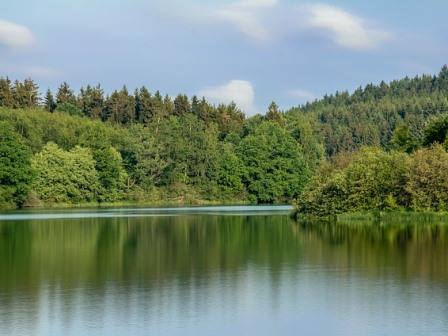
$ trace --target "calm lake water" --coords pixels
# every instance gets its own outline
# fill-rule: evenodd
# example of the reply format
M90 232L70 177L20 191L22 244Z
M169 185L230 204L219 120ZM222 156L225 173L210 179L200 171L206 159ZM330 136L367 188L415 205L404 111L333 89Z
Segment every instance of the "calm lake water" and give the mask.
M417 216L397 217L384 222L353 220L349 222L298 224L289 220L289 207L213 207L189 209L136 209L11 212L0 215L0 335L76 336L93 335L171 335L226 335L395 335L448 335L448 226L442 217Z

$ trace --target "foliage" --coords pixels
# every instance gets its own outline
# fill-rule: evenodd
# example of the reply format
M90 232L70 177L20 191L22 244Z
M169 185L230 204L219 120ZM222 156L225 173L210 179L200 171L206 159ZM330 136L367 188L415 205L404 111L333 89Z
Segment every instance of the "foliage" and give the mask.
M256 201L263 203L281 202L298 196L309 178L310 172L299 145L289 133L275 122L266 121L262 123L256 128L247 137L243 138L237 149L239 156L246 167L247 173L245 181L248 187L248 192L253 195Z
M41 200L52 203L68 203L87 202L95 200L97 192L99 188L99 177L95 167L95 161L90 150L85 148L76 147L69 151L65 151L53 143L48 143L41 152L37 153L32 160L32 165L35 170L37 175L33 182L33 189Z
M317 130L320 137L324 142L327 155L332 156L340 152L357 150L364 146L374 146L389 147L393 138L395 129L399 126L407 125L410 137L418 143L422 141L423 136L422 131L428 118L442 114L448 111L448 101L446 79L447 69L445 65L437 76L426 75L392 81L388 84L382 82L378 85L369 84L363 88L359 88L352 93L345 92L338 92L333 95L326 95L323 99L294 108L286 112L286 115L311 115L318 120Z
M428 123L425 128L424 132L423 145L427 146L436 143L443 144L447 138L448 130L448 114L442 114L442 115L432 118Z
M397 152L388 153L378 148L363 148L360 152L353 154L346 154L346 158L338 158L339 162L325 164L307 187L299 201L299 212L320 216L333 215L346 212L354 212L366 210L385 210L392 207L405 206L409 203L409 198L405 189L407 178L408 160L405 154Z
M54 95L48 89L42 102L36 85L32 79L12 82L9 78L0 78L0 122L6 122L4 131L12 145L3 145L3 171L15 171L14 164L7 161L15 147L24 167L23 186L32 185L31 194L25 186L18 195L15 188L2 183L3 203L22 205L27 194L32 199L40 198L45 202L110 202L136 199L140 200L223 201L270 203L290 202L298 198L299 208L305 213L320 215L376 209L381 210L406 208L443 210L445 206L445 157L440 146L448 147L448 80L448 67L444 67L437 76L423 76L374 85L370 84L351 93L343 92L325 96L320 100L282 112L275 102L271 103L265 116L257 115L247 119L235 103L214 105L199 97L180 94L174 98L142 87L131 93L124 87L107 95L100 86L87 85L76 92L64 81ZM37 178L33 175L29 160L30 153L34 153L33 165L37 170Z
M408 174L408 180L406 188L412 198L412 207L417 210L423 209L424 210L446 210L448 203L448 154L440 144L433 147L421 149L415 152L411 157L412 162Z
M97 193L100 201L105 201L110 202L123 199L125 193L127 178L127 174L123 167L122 158L119 152L114 147L104 147L93 150L93 158L95 161L95 168L98 174L99 185L100 187Z
M0 205L20 206L25 202L30 186L31 181L33 177L33 172L31 168L31 151L25 146L21 137L14 130L11 124L1 120L0 125Z

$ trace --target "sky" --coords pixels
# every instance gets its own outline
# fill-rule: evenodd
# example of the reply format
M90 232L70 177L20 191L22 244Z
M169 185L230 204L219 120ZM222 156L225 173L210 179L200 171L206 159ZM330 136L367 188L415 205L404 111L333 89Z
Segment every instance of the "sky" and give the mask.
M48 88L55 89L65 80L76 90L85 85L100 83L107 93L126 85L130 90L145 85L151 90L174 96L180 93L203 96L215 103L235 101L246 114L264 113L271 101L275 101L284 109L302 104L338 90L353 90L362 85L426 73L435 74L448 62L448 0L377 0L373 1L337 0L310 1L302 0L20 0L10 1L2 0L0 4L0 75L16 79L31 77L37 81L43 92Z

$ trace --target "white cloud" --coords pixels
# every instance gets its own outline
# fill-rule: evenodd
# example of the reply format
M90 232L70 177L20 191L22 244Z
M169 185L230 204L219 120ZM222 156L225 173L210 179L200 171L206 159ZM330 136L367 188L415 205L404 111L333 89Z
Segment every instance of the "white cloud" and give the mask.
M12 48L22 48L31 46L34 42L34 37L31 31L27 27L3 20L0 20L0 44L5 45Z
M211 10L210 17L213 20L219 20L233 25L245 35L258 41L264 41L270 39L271 35L270 31L263 22L263 15L265 14L266 10L276 6L279 0L241 0L212 11Z
M310 28L322 30L328 33L331 39L337 44L350 49L363 50L373 49L390 39L391 35L387 32L370 26L363 19L341 9L333 6L322 4L311 5L306 7L307 16L306 21L306 25Z
M218 104L221 103L229 104L229 103L233 102L248 115L253 115L257 113L257 109L254 105L255 95L254 89L252 85L249 81L243 80L233 80L226 84L215 87L210 87L200 91L198 95Z
M300 100L300 102L305 102L314 100L318 97L315 94L307 90L301 89L294 89L287 91L287 95L292 98Z

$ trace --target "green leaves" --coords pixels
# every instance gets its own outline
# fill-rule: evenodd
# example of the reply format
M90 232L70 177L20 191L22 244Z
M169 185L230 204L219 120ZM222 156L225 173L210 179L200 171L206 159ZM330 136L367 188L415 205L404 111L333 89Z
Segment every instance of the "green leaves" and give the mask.
M14 130L11 124L1 120L0 125L0 205L20 206L25 202L30 186L31 181L34 175L32 170L30 161L31 157L31 152L24 144L22 139Z
M33 182L33 189L41 200L50 203L67 203L88 202L96 200L99 188L99 178L98 173L95 168L95 161L90 150L85 148L78 147L66 152L53 143L48 143L41 152L35 155L32 161L32 165L35 170L37 175Z
M297 197L303 189L309 177L310 172L300 148L296 141L288 132L275 122L263 122L253 130L253 134L249 134L247 137L243 138L237 149L239 155L248 173L244 179L248 192L253 195L259 203L267 203L280 202Z
M445 211L448 204L448 154L441 145L437 145L431 148L422 149L415 152L412 156L412 161L408 173L408 180L406 188L407 192L411 195L411 206L416 210L438 210Z
M397 205L405 207L409 202L405 188L407 180L406 176L409 163L406 154L395 152L388 153L378 148L363 148L359 153L342 155L333 162L326 163L311 181L299 200L299 212L319 216L326 216L349 212L380 210L384 210Z

